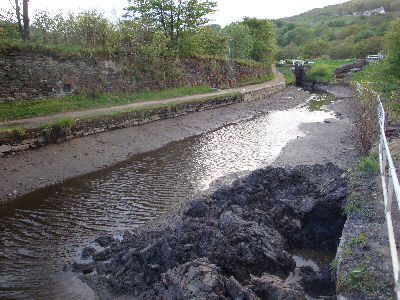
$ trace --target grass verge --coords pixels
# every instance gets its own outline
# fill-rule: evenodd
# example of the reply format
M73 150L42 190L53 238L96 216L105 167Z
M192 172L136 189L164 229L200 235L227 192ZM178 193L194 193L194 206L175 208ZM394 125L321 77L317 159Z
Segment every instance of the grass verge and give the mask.
M240 97L241 93L237 92L232 92L234 93L229 93L223 94L216 96L212 96L193 99L188 100L184 101L176 101L168 103L156 105L150 105L142 107L137 107L120 110L107 112L98 114L90 114L74 118L73 120L80 119L88 119L105 116L111 116L118 115L135 111L146 111L163 107L172 107L181 104L198 102L202 102L211 99L219 98L236 97ZM46 123L44 123L40 126L42 126Z
M347 60L317 60L311 65L311 69L307 71L307 74L308 80L326 83L329 83L330 79L331 76L334 70L343 65L349 63L354 60L350 59L345 59Z
M92 95L86 95L86 94L66 96L66 97L45 98L29 101L20 101L0 103L0 121L12 120L40 116L45 116L58 113L70 111L75 111L85 109L108 107L118 105L164 99L182 96L206 93L214 91L209 86L201 86L173 88L151 91L147 90L136 93L126 94L121 96L104 94Z
M294 84L296 80L295 76L291 70L292 67L290 66L278 66L277 68L279 72L281 72L283 74L287 85Z
M400 76L393 73L390 68L386 60L382 60L378 62L371 62L369 66L361 71L353 74L350 79L350 83L354 84L357 82L361 83L362 85L370 88L376 92L379 93L387 114L391 119L399 121L400 117Z

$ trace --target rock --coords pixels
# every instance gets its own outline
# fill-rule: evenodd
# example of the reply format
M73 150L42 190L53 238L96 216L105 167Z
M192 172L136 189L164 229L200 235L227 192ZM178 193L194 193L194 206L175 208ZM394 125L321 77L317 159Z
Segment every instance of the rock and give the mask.
M262 299L269 300L269 299L274 300L282 299L291 300L296 300L305 299L305 295L303 290L298 281L294 280L291 276L288 280L282 280L281 278L268 274L264 274L261 278L252 277L251 282L251 288L257 296Z
M148 225L124 234L123 240L119 242L108 236L97 238L96 242L108 248L101 252L93 254L97 274L82 278L96 290L103 287L113 296L131 295L142 299L301 299L304 295L302 284L306 289L311 279L331 283L331 279L321 274L305 274L305 280L301 280L289 251L299 249L307 249L335 251L344 222L341 206L347 195L347 177L340 176L345 172L332 164L304 166L290 168L275 168L269 167L255 171L245 178L238 179L229 187L223 187L210 194L204 193ZM87 273L94 268L89 263L86 270L81 264L74 268L75 272Z
M112 236L108 235L104 235L106 236L101 236L96 239L95 238L95 242L101 246L102 247L106 247L110 245L111 243L115 242L115 240Z
M219 273L219 268L215 265L210 263L207 258L200 258L190 262L186 263L166 272L161 275L161 279L166 289L162 297L164 299L191 299L195 298L216 299L224 293L224 280Z
M81 257L84 259L88 259L90 257L95 253L96 253L96 250L92 247L85 247L82 251Z

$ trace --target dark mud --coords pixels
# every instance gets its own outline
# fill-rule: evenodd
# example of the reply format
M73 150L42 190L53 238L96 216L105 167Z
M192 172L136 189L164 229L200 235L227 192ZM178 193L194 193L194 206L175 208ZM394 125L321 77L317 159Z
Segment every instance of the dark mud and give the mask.
M155 222L131 232L126 232L121 241L105 236L97 239L97 247L84 248L81 261L76 263L71 268L104 299L127 296L143 299L235 299L299 299L307 294L328 296L334 294L335 286L327 266L317 270L305 266L298 268L289 252L302 249L320 250L336 252L344 222L341 206L347 195L347 180L345 172L332 164L304 166L281 168L269 167L252 172L249 176L237 180L229 187L223 187L213 192L206 192L174 209Z

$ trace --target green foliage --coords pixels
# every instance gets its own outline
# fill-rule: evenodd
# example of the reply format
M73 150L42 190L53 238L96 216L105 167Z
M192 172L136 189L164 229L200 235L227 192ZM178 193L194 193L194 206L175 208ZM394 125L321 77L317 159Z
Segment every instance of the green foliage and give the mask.
M291 43L285 47L279 49L277 57L279 59L296 59L300 56L302 51L301 47L298 47L295 43Z
M321 64L313 67L307 72L307 76L308 76L310 80L321 81L325 82L329 81L329 79L332 73L330 68L329 65L325 64Z
M361 30L361 26L354 24L355 25L351 25L347 27L344 31L344 36L346 37L354 35L354 36L358 34Z
M278 70L283 74L287 85L292 84L294 84L296 80L295 76L291 70L291 67L286 67L287 66L283 67L278 67Z
M350 290L357 290L365 292L373 290L375 285L373 281L372 276L369 271L367 266L363 264L360 265L349 272L345 280L346 287Z
M55 128L62 129L71 128L74 122L74 119L67 117L63 118L61 118L55 121L49 122L42 122L44 123L40 124L40 128L43 130L46 130Z
M363 173L371 175L375 175L379 174L379 169L380 171L379 165L377 159L377 155L375 154L369 154L371 155L361 158L360 161L358 163L358 170Z
M122 96L108 95L95 95L92 97L89 95L78 95L68 96L61 98L46 98L29 101L25 101L5 102L0 104L0 121L12 120L37 116L45 116L61 112L78 110L119 105L137 102L142 102L188 95L193 95L212 91L212 89L206 86L196 86L192 87L174 88L155 91L145 91L132 94L127 94Z
M385 44L387 52L387 59L390 66L390 70L400 77L400 17L391 23L387 32L385 36Z
M11 132L15 133L19 136L24 136L26 132L26 128L22 126L14 126L10 127L0 128L0 133L11 133Z
M332 59L343 59L348 58L353 56L353 45L350 43L342 42L344 43L335 43L331 48L329 54Z
M343 210L346 215L350 212L353 211L358 212L356 213L361 213L362 207L362 202L358 200L357 201L353 201L348 203L345 205L344 204Z
M133 17L137 20L149 22L160 29L169 42L169 46L177 49L181 35L186 31L195 30L200 26L208 23L207 15L214 12L217 5L217 3L213 1L203 0L185 0L181 1L161 0L128 0L129 5L126 9L127 11L127 16Z
M46 11L38 11L34 16L34 20L32 24L32 39L45 44L71 44L80 45L86 47L99 46L103 46L107 47L111 46L115 46L118 37L116 25L111 22L101 13L95 10L91 10L87 11L84 11L77 14L69 13L66 15L61 14L63 13L52 14Z
M17 24L14 23L9 21L4 20L0 20L0 41L6 39L12 39L10 40L19 39L20 37L20 35L18 31L18 27Z
M242 24L246 26L250 29L250 35L252 39L253 43L250 58L256 61L266 63L264 64L270 65L275 58L276 50L276 44L274 30L274 26L272 22L266 19L244 18Z
M362 31L355 35L354 42L356 43L362 40L364 40L370 38L374 36L374 33L373 32L369 30L364 30L366 31Z
M330 27L342 27L346 26L346 22L343 20L338 19L330 21L329 21L327 25Z
M230 46L230 57L237 59L249 59L253 48L253 41L250 30L247 26L239 22L235 22L228 25L223 29L223 33L231 39Z
M228 38L221 33L221 28L217 25L219 27L211 26L207 26L200 28L199 33L199 41L200 39L199 48L200 50L196 53L203 55L209 55L213 56L222 57L226 56L228 49Z
M328 42L321 40L309 40L304 44L302 52L304 57L309 58L316 58L329 53L329 46Z
M387 32L390 21L400 15L400 6L392 10L390 8L391 4L398 2L399 0L351 0L342 4L328 6L320 9L315 9L300 15L274 22L277 26L277 41L280 48L278 52L278 58L282 59L295 58L299 57L300 55L293 56L297 49L290 44L298 46L303 46L303 57L308 58L313 58L321 56L323 54L329 54L333 59L354 58L352 57L364 58L369 54L376 54L383 51L384 46L381 37ZM315 46L311 45L317 40L322 40L328 43L327 50L315 54L311 53ZM379 7L384 7L387 12L383 15L359 16L359 14ZM284 56L288 51L291 56ZM358 16L352 14L357 12Z
M338 263L337 259L334 259L329 265L330 270L335 271L337 269Z

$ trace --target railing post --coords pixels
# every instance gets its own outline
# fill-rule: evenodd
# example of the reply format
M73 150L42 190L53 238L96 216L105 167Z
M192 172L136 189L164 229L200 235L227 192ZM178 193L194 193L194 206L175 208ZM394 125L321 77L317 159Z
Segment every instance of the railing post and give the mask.
M389 172L389 176L388 181L389 181L388 185L387 194L387 203L385 203L385 211L389 213L391 213L392 202L393 196L393 179L390 171L392 170L390 168Z

